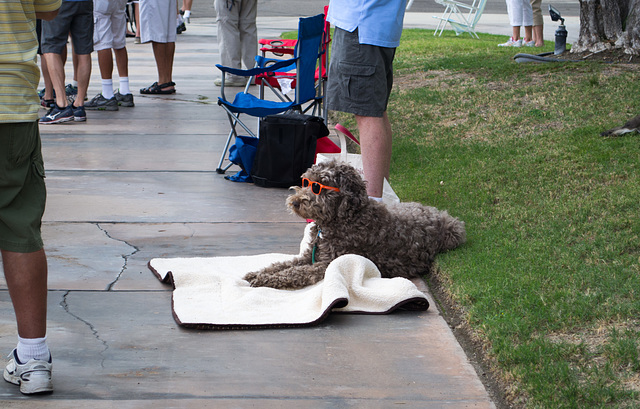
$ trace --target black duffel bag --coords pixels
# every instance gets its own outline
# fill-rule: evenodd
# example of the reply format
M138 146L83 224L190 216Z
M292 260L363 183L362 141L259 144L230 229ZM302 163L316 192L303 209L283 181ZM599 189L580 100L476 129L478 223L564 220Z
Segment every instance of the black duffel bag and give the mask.
M301 175L314 164L317 139L328 135L329 131L322 118L303 114L294 113L266 116L260 120L259 129L259 139L256 154L251 173L255 185L263 187L278 187L287 188L294 185L299 186L301 182Z

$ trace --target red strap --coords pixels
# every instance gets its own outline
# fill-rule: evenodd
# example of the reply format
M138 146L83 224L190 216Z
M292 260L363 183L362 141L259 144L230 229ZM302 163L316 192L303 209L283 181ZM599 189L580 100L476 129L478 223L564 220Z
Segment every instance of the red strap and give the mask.
M336 130L342 133L348 137L354 142L359 145L360 145L359 141L353 136L349 130L340 124L336 124L335 127Z

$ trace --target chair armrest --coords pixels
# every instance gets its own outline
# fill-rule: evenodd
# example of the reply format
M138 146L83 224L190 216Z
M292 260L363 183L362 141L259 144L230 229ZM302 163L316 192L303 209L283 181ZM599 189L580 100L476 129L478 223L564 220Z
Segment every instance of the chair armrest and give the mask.
M296 63L298 59L294 58L292 59L283 60L279 60L274 64L270 65L266 67L261 67L259 61L258 67L246 70L241 69L237 69L216 64L216 67L224 73L229 73L237 76L248 77L270 72L277 71L282 71L284 68ZM268 60L261 57L257 56L255 61L262 60Z
M260 48L260 51L264 53L269 52L278 55L278 54L282 55L286 54L291 55L293 55L295 50L293 48L277 47L264 47Z
M283 47L294 48L298 40L294 39L260 39L258 44L265 45L269 45L269 46L278 48Z

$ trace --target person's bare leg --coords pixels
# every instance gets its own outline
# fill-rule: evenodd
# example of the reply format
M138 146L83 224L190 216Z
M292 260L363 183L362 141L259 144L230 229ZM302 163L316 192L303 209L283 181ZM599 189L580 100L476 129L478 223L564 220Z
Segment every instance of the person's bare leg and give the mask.
M80 64L78 57L78 54L76 54L73 48L73 44L71 42L72 48L72 53L73 73L73 80L77 82L79 81L78 78L79 63Z
M15 312L19 336L23 338L43 338L46 334L47 300L47 264L45 252L41 250L31 253L21 253L2 251L2 258L5 277Z
M543 25L536 25L534 26L533 27L533 38L535 42L535 47L540 47L544 46L543 29Z
M523 42L531 42L532 40L532 26L525 26L524 31L525 32Z
M152 46L157 67L158 75L158 83L159 85L172 82L172 72L175 49L175 42L163 43L152 42ZM162 89L163 90L168 90L173 89L173 85Z
M84 100L87 95L88 87L90 79L92 66L90 54L83 54L79 55L75 54L77 57L78 64L77 65L77 71L78 93L74 104L77 108L84 105Z
M98 57L98 63L100 71L101 77L103 79L112 79L113 68L113 58L111 48L108 48L97 51Z
M46 57L45 59L43 54L40 56L41 66L41 70L45 87L45 91L43 99L48 100L53 100L53 86L46 61Z
M64 46L61 53L60 54L62 60L63 66L67 66L66 65L68 55L68 51L67 46Z
M126 47L119 49L115 49L113 50L115 57L119 77L123 78L128 76L128 55Z
M136 29L135 37L140 38L140 20L139 9L139 5L138 3L134 3L134 13L135 17Z
M43 56L46 60L47 67L56 96L55 100L58 107L63 108L67 106L67 102L65 90L65 74L62 56L60 54L52 53L44 53Z
M382 117L368 117L355 115L359 131L364 174L367 181L367 191L369 196L380 198L383 191L384 179L389 177L392 147L392 134L391 127L386 111Z
M513 41L516 41L520 39L520 26L512 26L512 37Z

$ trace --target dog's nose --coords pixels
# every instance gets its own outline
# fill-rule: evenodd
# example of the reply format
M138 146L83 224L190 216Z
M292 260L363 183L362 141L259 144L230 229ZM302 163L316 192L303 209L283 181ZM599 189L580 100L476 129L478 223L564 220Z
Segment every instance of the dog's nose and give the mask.
M297 200L294 200L290 202L291 206L297 209L299 208L301 203Z

